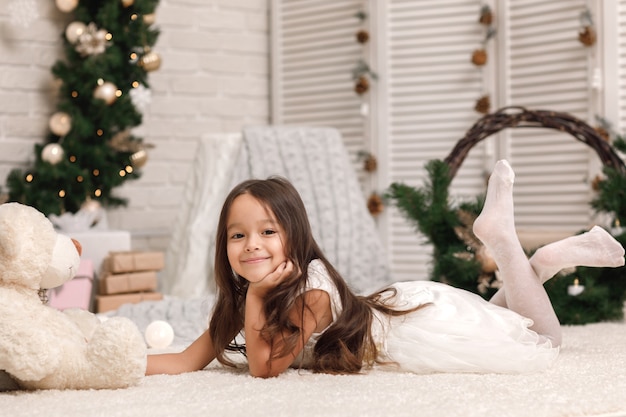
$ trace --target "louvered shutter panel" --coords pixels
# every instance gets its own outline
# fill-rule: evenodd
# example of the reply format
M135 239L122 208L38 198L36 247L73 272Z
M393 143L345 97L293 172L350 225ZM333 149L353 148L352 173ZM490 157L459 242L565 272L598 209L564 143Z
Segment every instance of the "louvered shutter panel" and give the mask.
M609 96L606 107L608 121L612 123L615 130L622 135L626 134L626 20L626 0L608 0L605 13L607 19L616 19L611 22L613 31L606 35L615 37L607 40L609 43L605 49L605 53L608 69L612 74L607 77L608 81L605 87Z
M272 82L273 86L272 107L272 120L274 124L333 127L339 130L347 147L355 162L355 168L363 180L364 175L358 164L358 153L370 150L365 133L366 119L361 112L363 101L368 99L368 94L361 97L355 93L352 72L359 60L364 59L364 47L356 41L355 34L362 25L355 15L362 10L363 2L355 0L273 0L272 5Z
M423 185L426 173L424 167L429 160L445 158L457 142L481 115L474 111L474 104L483 92L482 73L471 62L472 51L481 45L485 30L478 22L480 2L475 1L451 0L431 2L389 0L386 12L387 39L386 56L388 72L388 116L389 176L391 182L400 182L419 187ZM387 237L393 277L397 280L427 279L430 271L431 247L423 245L423 238L405 218L393 209L388 222ZM450 192L453 197L473 196L484 191L484 154L481 145L472 150L454 180Z
M579 17L585 6L585 1L553 0L548 2L533 0L506 1L508 9L505 15L508 35L505 62L509 63L502 73L509 76L504 80L508 105L517 105L529 108L567 112L588 122L593 122L594 109L590 107L589 66L589 50L578 41ZM556 230L574 232L586 227L590 219L589 201L592 197L590 183L592 158L598 158L590 148L566 134L540 128L506 130L508 148L500 156L509 158L517 174L515 188L516 218L518 229Z

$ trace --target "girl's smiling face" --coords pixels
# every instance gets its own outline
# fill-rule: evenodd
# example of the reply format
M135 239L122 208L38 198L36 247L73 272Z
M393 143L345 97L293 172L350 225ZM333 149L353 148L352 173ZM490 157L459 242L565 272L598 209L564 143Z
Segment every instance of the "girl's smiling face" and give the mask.
M272 212L255 198L248 194L242 194L234 199L227 218L227 256L232 269L240 276L251 282L259 282L286 260L284 243L286 239L285 232L276 220Z

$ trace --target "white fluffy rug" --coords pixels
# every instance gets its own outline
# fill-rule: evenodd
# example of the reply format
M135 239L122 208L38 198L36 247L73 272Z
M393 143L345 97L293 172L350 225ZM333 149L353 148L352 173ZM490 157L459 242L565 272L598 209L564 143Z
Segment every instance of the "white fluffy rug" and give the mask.
M277 378L264 380L250 377L244 372L234 371L211 365L206 370L178 376L147 376L140 386L122 390L82 391L49 391L0 393L0 415L9 417L32 416L149 416L153 417L192 416L343 416L460 416L536 417L547 416L626 416L626 323L598 323L584 326L564 326L564 343L560 357L552 368L542 373L527 375L501 375L445 374L421 375L374 370L365 375L343 376L320 375L302 371L291 370Z

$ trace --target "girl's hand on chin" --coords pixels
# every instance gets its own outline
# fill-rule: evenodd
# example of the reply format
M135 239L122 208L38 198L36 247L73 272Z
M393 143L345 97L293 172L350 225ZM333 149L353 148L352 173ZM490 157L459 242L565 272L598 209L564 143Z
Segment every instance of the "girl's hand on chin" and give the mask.
M278 265L278 266L275 270L267 275L259 281L255 282L250 282L248 292L252 291L256 296L263 296L270 290L277 286L293 272L294 266L290 260L287 260Z

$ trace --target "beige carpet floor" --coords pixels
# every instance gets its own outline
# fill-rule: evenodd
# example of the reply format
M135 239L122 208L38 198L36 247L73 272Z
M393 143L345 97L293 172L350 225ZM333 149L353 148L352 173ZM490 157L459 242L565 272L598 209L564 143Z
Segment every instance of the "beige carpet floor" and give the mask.
M584 326L564 326L564 342L560 356L554 366L545 372L527 375L507 375L443 374L421 375L375 370L364 375L342 376L320 375L302 371L291 370L276 378L266 380L253 378L242 372L229 370L213 365L202 371L176 376L147 376L139 386L121 390L83 391L45 391L0 393L0 417L36 416L80 417L87 416L149 416L153 417L190 416L210 417L215 416L406 416L437 417L456 416L463 417L482 416L515 417L626 416L626 323L597 323Z

